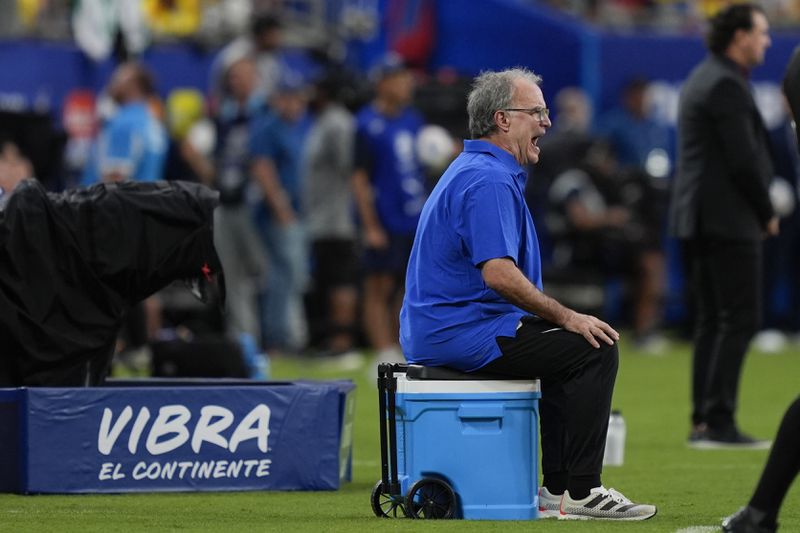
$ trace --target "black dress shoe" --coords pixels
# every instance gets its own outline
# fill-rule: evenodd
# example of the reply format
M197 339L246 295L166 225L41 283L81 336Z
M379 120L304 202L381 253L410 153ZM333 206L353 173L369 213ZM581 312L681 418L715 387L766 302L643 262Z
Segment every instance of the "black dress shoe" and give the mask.
M748 506L742 508L734 514L724 519L722 523L722 530L726 533L775 533L777 530L777 522L770 525L764 525L766 513L757 510Z
M759 440L739 431L736 427L727 427L729 428L719 429L707 428L691 435L688 443L690 447L701 449L720 449L724 448L743 449L768 449L771 445L771 441L767 440Z

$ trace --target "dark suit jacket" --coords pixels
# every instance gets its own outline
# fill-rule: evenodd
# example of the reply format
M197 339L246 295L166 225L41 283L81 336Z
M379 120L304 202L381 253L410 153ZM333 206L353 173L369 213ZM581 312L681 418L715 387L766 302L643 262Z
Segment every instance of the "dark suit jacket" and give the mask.
M673 236L684 239L699 237L749 241L761 239L768 220L774 215L768 191L773 172L767 131L753 99L748 81L735 63L723 57L711 55L692 71L683 88L679 105L678 130L678 169L671 195L669 229Z

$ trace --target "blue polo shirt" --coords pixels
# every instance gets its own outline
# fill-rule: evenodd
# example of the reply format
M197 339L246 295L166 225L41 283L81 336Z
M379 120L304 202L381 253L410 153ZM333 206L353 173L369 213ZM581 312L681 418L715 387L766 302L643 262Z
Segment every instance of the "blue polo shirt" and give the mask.
M509 257L514 261L524 275L542 290L541 265L538 241L531 215L524 198L527 174L510 153L485 141L467 140L463 151L445 172L423 208L407 270L406 291L400 317L400 342L408 362L434 366L446 366L473 372L500 356L501 352L496 342L496 336L514 337L520 318L528 313L510 303L485 284L479 266L489 259Z

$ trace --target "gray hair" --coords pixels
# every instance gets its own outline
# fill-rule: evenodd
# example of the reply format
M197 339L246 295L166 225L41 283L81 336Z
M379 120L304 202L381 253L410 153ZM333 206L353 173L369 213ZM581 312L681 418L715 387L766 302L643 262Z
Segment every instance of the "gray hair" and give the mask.
M483 71L474 80L472 90L468 97L467 110L469 118L469 129L471 137L475 139L487 136L495 132L497 128L494 119L494 113L498 110L507 108L511 103L515 90L514 81L518 79L528 80L538 85L542 82L541 77L523 66L500 71Z

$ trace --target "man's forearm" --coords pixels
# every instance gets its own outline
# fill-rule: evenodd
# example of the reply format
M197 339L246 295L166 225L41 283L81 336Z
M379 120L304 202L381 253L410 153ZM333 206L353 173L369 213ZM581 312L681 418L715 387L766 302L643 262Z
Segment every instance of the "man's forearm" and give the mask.
M482 275L487 285L511 303L544 319L559 325L563 325L572 311L545 294L526 278L512 260L505 258L488 260L483 266Z

